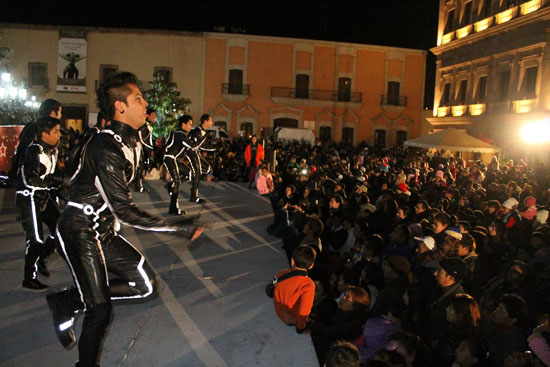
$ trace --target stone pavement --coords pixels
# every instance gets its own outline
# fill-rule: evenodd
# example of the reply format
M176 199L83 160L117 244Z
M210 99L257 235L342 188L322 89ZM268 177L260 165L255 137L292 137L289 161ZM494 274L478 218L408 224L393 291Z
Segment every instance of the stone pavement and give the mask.
M161 279L159 296L148 303L135 304L116 304L113 318L103 349L101 366L190 366L194 367L257 366L318 366L309 335L297 335L292 327L284 326L275 315L271 301L264 293L264 287L277 271L286 267L286 258L279 239L269 236L265 230L273 218L270 203L242 184L223 182L201 182L201 194L207 200L205 208L187 201L189 186L183 185L181 203L183 208L194 213L201 212L201 221L209 225L202 236L191 244L186 240L173 235L149 232L123 227L121 233L149 259ZM13 189L0 189L0 366L73 366L78 356L77 347L67 352L56 339L44 293L34 293L21 290L25 241L21 226L17 223ZM134 194L134 199L141 208L162 216L167 216L168 198L161 181L145 181L151 192ZM55 253L47 260L52 277L42 281L57 290L72 283L67 264ZM77 320L76 331L79 336L83 316Z

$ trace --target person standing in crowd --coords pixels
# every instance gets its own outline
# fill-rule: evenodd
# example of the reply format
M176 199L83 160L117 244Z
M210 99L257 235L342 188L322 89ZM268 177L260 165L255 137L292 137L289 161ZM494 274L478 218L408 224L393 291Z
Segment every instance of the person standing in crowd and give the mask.
M171 182L168 182L165 186L170 196L169 214L181 215L186 213L179 208L178 197L182 177L185 177L186 181L191 181L191 169L185 164L177 161L184 159L190 160L189 155L195 147L201 145L206 137L206 135L196 142L191 142L188 135L191 129L193 121L191 115L183 115L178 120L179 125L177 130L171 133L167 141L163 162L171 177Z
M19 215L19 220L26 234L26 241L23 289L34 291L43 291L49 288L37 279L37 271L40 271L43 275L50 276L43 259L55 250L55 239L54 235L59 213L54 191L62 185L62 176L58 176L57 163L58 152L57 147L61 135L60 130L60 122L56 117L44 116L36 120L34 128L37 137L32 144L26 147L19 160L20 166L18 171L16 205ZM43 240L43 222L47 225L50 231L50 235L46 241Z
M146 113L146 122L138 131L138 156L137 160L138 162L136 170L136 178L134 188L136 192L149 191L143 187L143 174L149 164L150 156L154 149L153 142L153 132L154 122L156 118L156 110L149 108Z
M23 158L24 154L24 149L30 145L36 138L36 122L34 121L25 125L19 136L19 142L12 159L12 165L9 176L11 178L17 177L17 171L19 168L20 164L19 160ZM53 99L47 99L41 103L38 112L38 118L49 116L61 120L62 114L62 108L61 103Z
M47 301L52 315L57 336L61 343L68 348L75 344L74 325L75 313L84 309L85 315L78 349L80 358L76 365L80 367L96 367L99 363L99 352L111 319L113 300L148 300L155 294L157 287L157 276L145 257L125 239L119 235L117 222L146 230L180 233L192 241L202 233L203 227L195 225L188 219L170 222L141 210L132 201L128 186L135 178L137 130L144 124L147 103L139 90L137 78L131 73L123 72L106 79L97 90L98 107L105 113L110 125L95 136L85 147L80 166L71 181L70 199L59 223L57 233L60 249L70 268L76 287L47 295ZM118 277L109 277L107 269Z
M77 145L73 148L69 155L68 164L66 164L66 176L71 177L77 171L80 161L81 154L84 147L87 143L105 127L106 123L104 114L100 111L97 116L97 120L95 126L87 130L79 141Z
M189 152L190 166L191 164L192 183L190 199L189 202L204 204L204 199L199 197L199 183L202 174L207 174L211 172L211 165L201 154L201 150L206 151L215 151L211 148L203 147L207 133L205 131L211 127L213 122L211 115L205 114L200 117L200 125L192 129L189 135L189 139L195 147Z
M253 135L250 143L246 147L244 155L249 173L248 186L249 189L253 188L257 171L257 167L259 167L261 163L264 158L264 150L262 145L258 143L257 135Z

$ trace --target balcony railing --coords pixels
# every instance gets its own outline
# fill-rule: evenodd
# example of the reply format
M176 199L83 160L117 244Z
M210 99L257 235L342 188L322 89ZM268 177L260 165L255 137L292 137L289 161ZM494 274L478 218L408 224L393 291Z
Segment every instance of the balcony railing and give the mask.
M231 84L225 83L223 84L222 85L222 93L224 94L245 95L249 95L249 85L243 84Z
M518 7L516 6L506 10L495 15L496 22L497 24L501 24L507 22L516 17L518 11Z
M362 94L357 92L347 93L335 90L302 89L279 87L271 87L271 96L280 98L303 99L324 101L345 102L361 103L362 99Z
M469 35L472 31L472 26L471 24L457 30L456 32L457 36L458 39L463 38Z
M476 32L480 32L488 28L492 25L494 18L495 17L491 16L490 17L483 19L473 24Z
M381 105L405 106L407 106L407 97L405 96L399 96L399 98L395 98L387 95L381 95Z

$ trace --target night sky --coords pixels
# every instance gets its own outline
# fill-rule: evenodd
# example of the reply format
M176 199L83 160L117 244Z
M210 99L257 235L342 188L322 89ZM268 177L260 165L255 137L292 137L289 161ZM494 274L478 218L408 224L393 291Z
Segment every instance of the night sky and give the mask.
M60 25L182 30L195 31L211 31L240 32L250 34L337 41L412 48L427 50L436 45L438 13L438 0L282 0L278 1L264 0L219 1L211 0L181 1L176 0L170 1L159 0L137 1L112 0L108 2L47 0L38 1L0 0L0 22ZM435 57L429 53L426 79L426 107L433 105L433 89L435 74Z

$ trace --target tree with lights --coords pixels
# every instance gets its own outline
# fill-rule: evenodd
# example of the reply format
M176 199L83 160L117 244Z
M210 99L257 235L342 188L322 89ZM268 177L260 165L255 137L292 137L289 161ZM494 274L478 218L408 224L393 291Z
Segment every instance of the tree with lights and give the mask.
M189 107L192 102L189 98L180 97L181 93L176 89L175 84L167 81L160 75L154 75L154 79L151 83L151 88L144 92L144 96L148 103L148 107L156 110L158 123L154 125L154 134L157 136L166 136L177 127L177 117L189 112Z

